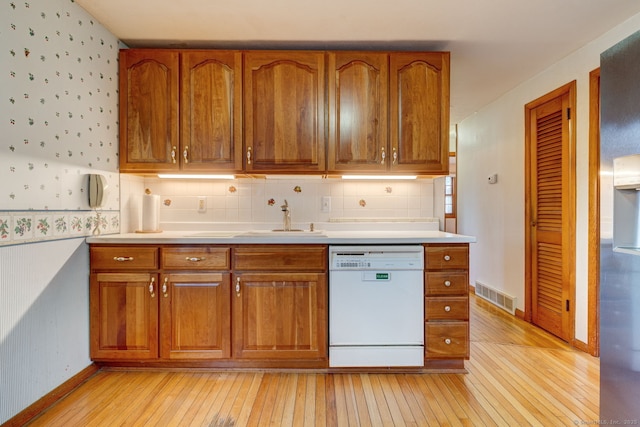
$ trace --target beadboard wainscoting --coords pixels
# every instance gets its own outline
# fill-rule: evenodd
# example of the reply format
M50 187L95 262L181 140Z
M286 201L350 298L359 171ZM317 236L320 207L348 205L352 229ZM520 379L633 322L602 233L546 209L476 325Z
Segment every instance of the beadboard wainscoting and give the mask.
M88 310L89 288L88 284L89 266L88 246L84 242L84 238L71 239L34 244L9 246L0 248L0 397L0 425L92 363L89 357L89 315Z

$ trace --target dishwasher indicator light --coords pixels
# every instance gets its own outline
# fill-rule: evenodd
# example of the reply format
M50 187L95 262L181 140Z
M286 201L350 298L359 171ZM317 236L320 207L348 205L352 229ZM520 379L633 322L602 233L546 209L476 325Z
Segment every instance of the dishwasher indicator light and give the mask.
M376 273L376 280L389 280L389 273Z

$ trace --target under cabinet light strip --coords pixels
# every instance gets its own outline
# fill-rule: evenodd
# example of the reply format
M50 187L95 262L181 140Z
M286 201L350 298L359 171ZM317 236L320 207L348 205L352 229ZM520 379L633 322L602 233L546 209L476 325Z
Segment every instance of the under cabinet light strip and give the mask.
M158 174L158 178L184 179L235 179L235 175L217 174Z
M410 180L417 179L417 176L413 175L343 175L341 179L360 180Z

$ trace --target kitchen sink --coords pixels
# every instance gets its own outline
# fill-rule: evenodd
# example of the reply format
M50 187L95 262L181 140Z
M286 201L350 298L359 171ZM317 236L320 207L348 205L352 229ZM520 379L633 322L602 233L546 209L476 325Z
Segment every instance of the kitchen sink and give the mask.
M252 230L242 233L238 237L246 236L247 237L275 237L273 238L282 237L327 237L323 230L314 230L314 231L298 229L287 230L279 229L275 229L273 230Z
M209 237L228 238L236 236L243 232L233 231L202 231L204 232L199 232L188 234L187 233L186 237Z

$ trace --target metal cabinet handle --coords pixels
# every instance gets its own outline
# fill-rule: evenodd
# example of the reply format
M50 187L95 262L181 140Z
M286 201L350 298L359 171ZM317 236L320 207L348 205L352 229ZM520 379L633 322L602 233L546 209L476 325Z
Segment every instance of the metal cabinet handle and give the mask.
M135 259L132 257L127 257L117 256L112 259L117 262L123 262L132 261Z
M155 277L152 277L149 286L149 292L151 296L151 298L154 298L155 296Z
M452 258L448 255L445 255L444 258L445 261L450 261L451 259Z
M445 340L444 338L444 343L448 345L452 344L451 343L451 339L447 338Z
M167 290L167 286L169 279L170 278L166 277L164 279L164 284L163 282L162 289L163 297L167 298L168 296Z
M187 257L185 258L187 261L194 262L198 262L202 261L206 259L205 257Z
M446 312L450 312L451 311L451 307L447 305L447 306L444 307L444 311Z
M393 157L392 164L394 164L394 166L397 162L398 155L395 147L393 148L393 152L392 159Z
M451 282L448 280L447 279L444 283L445 288L446 287L450 287L451 286Z
M177 148L176 146L173 146L171 152L171 159L174 164L177 162L176 156Z
M385 163L386 153L384 147L382 149L381 157L382 161L381 159L381 164L384 164Z
M247 160L247 164L251 164L251 159L252 157L251 152L252 148L248 146L246 156Z
M186 147L185 148L183 152L183 158L185 163L187 163L189 162L188 157L188 146Z
M235 285L236 296L239 297L240 295L240 277L237 277L236 280L236 287Z

